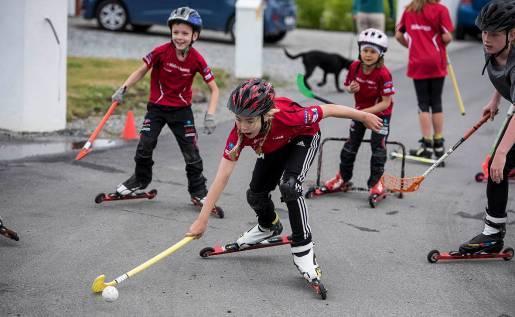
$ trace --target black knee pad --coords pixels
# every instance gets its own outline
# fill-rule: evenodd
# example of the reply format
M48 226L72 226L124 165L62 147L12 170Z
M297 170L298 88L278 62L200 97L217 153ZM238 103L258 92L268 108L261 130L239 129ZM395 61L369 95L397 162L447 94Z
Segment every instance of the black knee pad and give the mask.
M296 188L297 181L295 177L290 176L287 181L280 184L279 188L282 195L282 200L287 203L287 202L296 201L301 195L297 189Z
M248 189L247 192L247 201L248 203L251 207L253 209L257 212L267 209L271 206L272 210L274 209L272 200L269 192L264 192L258 193L254 192L250 189Z

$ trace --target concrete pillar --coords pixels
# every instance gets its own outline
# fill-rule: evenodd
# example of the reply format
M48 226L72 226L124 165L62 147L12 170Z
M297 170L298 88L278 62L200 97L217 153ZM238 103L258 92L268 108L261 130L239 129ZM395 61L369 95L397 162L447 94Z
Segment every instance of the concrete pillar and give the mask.
M237 0L236 5L235 38L235 76L239 78L262 77L263 40L263 0Z
M66 125L66 85L67 31L67 0L0 0L0 37L2 41L0 72L0 128L17 131L41 132L64 129Z

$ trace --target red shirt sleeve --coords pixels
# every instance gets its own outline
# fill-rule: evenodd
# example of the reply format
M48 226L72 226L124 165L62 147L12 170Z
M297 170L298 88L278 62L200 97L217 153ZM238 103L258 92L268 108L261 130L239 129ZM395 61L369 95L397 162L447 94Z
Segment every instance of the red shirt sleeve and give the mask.
M292 127L299 126L309 126L317 123L321 121L323 117L323 111L321 107L317 105L314 106L300 107L296 107L291 110L285 110L283 109L274 116L284 124L284 125Z
M382 81L380 84L380 90L381 96L389 96L395 94L395 89L393 83L392 77L389 71L385 68L384 67L381 73L381 77Z
M204 82L208 83L213 80L214 80L214 76L210 68L207 64L205 60L200 54L201 53L197 53L196 55L198 63L199 63L199 68L198 72L201 74L204 81Z
M442 34L445 33L449 33L454 31L454 27L452 23L448 9L448 8L442 5L441 8L442 6L440 17L441 30L440 30Z
M233 161L237 161L241 152L243 148L242 144L239 149L232 155L230 154L233 149L236 145L238 140L237 128L234 126L227 139L225 148L223 153L223 157L228 160Z
M155 48L149 53L146 56L142 58L143 62L147 65L147 68L151 68L155 65L159 63L161 52L162 54L164 45L162 45Z

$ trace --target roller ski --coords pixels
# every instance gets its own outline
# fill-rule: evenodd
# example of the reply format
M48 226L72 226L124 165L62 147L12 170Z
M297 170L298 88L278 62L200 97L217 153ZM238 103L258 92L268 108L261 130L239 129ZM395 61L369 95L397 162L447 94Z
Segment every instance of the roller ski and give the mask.
M354 186L352 182L345 182L338 173L335 177L331 179L321 186L313 186L308 189L305 194L305 198L313 198L317 196L321 196L326 194L342 192L368 192L369 194L368 201L371 208L375 208L379 202L386 198L390 194L386 189L381 181L378 182L370 189L362 187L358 187ZM400 194L399 197L403 197Z
M435 164L437 160L431 158L423 157L407 154L404 157L406 161L416 162L429 165ZM402 153L398 152L394 150L390 152L390 159L394 159L401 158L402 160L403 156ZM443 162L437 167L445 167L445 162Z
M19 237L17 233L14 231L4 226L2 221L0 217L0 235L2 235L10 239L17 241L19 241Z
M431 263L435 263L441 260L460 260L483 259L494 259L501 258L507 261L512 260L514 253L514 248L509 247L498 253L486 253L482 252L471 254L464 254L457 251L442 252L435 250L430 251L427 256L427 260Z
M475 178L476 182L488 182L489 174L488 164L490 160L490 155L487 155L487 156L481 166L482 168L482 172L476 173ZM515 169L511 169L509 173L508 174L508 181L511 183L515 183Z
M275 236L271 238L265 240L259 243L254 245L241 248L236 242L227 244L223 246L206 247L200 251L200 256L204 258L219 255L237 252L257 249L278 246L292 243L291 242L291 237L286 235L279 236Z
M504 239L506 224L504 223L495 223L485 218L485 231L471 239L470 241L464 243L460 246L459 251L453 251L441 253L437 250L433 250L428 254L427 258L430 263L435 263L439 260L458 260L481 259L494 259L501 258L507 261L512 260L514 253L514 248L508 247L503 250L504 244L503 237ZM488 230L498 231L492 234L484 234Z
M338 172L337 175L331 179L325 182L325 184L320 186L313 186L309 188L305 194L305 198L309 198L308 199L327 194L334 193L353 191L365 191L368 189L354 187L352 182L345 182L341 176Z
M327 290L321 282L320 280L321 276L321 270L316 258L313 248L313 241L308 244L303 246L293 247L291 249L293 256L293 261L299 272L308 283L308 286L315 291L315 293L321 297L324 301L327 297Z
M375 208L379 202L386 198L388 194L381 180L379 180L371 189L370 187L369 196L369 204L371 208Z
M271 247L287 244L291 244L291 237L284 235L280 236L283 229L282 224L277 216L270 228L264 228L258 224L242 234L235 242L227 244L224 246L206 247L200 251L200 256L204 258L212 256L250 250Z
M224 218L224 210L220 207L215 205L211 211L211 214L219 218ZM193 205L199 208L199 210L201 209L203 205L203 200L206 198L201 199L197 197L193 196L191 196L191 201Z
M157 190L153 189L147 192L143 191L148 185L148 183L144 183L140 181L133 174L129 179L122 183L117 186L116 192L107 194L103 193L98 194L95 198L95 203L99 204L105 201L130 200L131 199L153 199L157 194Z

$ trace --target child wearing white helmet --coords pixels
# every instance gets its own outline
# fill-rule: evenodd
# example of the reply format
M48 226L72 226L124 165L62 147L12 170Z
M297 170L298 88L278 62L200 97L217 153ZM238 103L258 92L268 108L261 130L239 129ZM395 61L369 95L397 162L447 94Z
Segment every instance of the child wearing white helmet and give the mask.
M361 32L358 39L359 59L353 62L349 68L344 87L348 92L354 94L356 109L374 114L380 117L383 122L383 127L379 132L371 131L371 145L372 155L370 163L370 176L367 182L371 195L380 195L384 193L383 183L379 180L383 174L387 156L386 143L389 132L389 125L393 107L392 95L395 93L391 73L384 64L384 55L388 47L388 38L381 30L371 28ZM353 120L350 127L349 138L343 146L340 156L341 160L339 170L335 177L324 183L328 191L339 191L348 186L353 174L353 166L359 148L367 128L360 122Z

